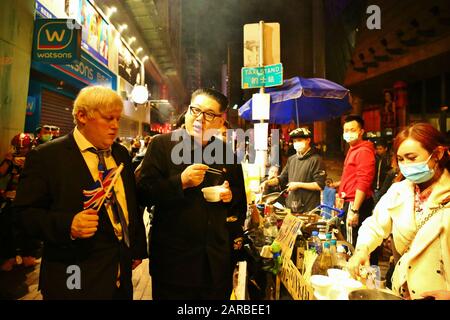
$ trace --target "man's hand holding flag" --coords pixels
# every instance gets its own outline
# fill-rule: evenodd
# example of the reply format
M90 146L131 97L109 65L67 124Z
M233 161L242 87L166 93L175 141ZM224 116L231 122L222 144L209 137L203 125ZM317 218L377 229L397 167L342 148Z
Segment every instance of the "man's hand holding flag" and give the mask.
M99 218L98 213L104 202L107 197L110 196L112 187L114 186L124 166L120 163L119 167L114 168L99 173L99 179L94 184L92 188L88 190L83 190L84 199L83 206L83 210L75 215L71 227L71 239L82 238L88 238L93 236L97 230L98 222Z
M84 199L84 209L90 208L94 209L98 212L106 198L110 197L112 188L115 184L124 166L121 163L119 166L108 170L100 171L99 178L94 184L92 188L88 190L83 190Z

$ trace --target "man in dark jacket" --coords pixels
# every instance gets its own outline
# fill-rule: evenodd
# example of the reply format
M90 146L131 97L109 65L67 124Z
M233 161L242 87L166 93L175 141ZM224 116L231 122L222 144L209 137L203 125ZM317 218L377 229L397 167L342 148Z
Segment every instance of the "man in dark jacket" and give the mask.
M74 102L73 114L76 125L74 131L65 136L39 146L29 153L25 165L18 188L14 206L21 225L28 234L42 239L44 243L39 285L44 299L133 299L132 275L132 268L137 266L146 255L146 242L142 214L138 209L136 195L134 175L131 169L131 160L126 149L114 142L119 126L119 122L123 106L122 100L113 90L98 86L83 88ZM113 179L108 180L110 170L115 170L121 163L125 165L122 173ZM106 198L106 184L112 185L110 196Z
M297 128L290 133L296 153L288 158L287 163L280 176L266 181L261 186L263 190L266 186L281 185L287 185L289 193L286 202L287 206L294 212L304 213L311 210L320 205L320 192L325 187L326 173L325 168L321 158L315 148L311 148L311 142L312 134L310 130L306 128Z
M375 172L375 176L372 184L374 192L374 203L376 204L384 193L381 193L381 189L387 176L389 171L391 168L391 163L390 165L391 160L387 144L384 140L380 140L376 142L376 153Z
M150 273L152 277L152 295L155 300L168 299L188 300L197 299L229 299L232 285L232 267L230 233L226 219L239 219L241 227L245 219L246 201L241 166L234 164L233 153L218 136L224 120L222 116L228 105L228 99L220 93L211 89L198 89L192 94L191 103L185 115L185 127L168 134L164 134L154 137L150 143L143 162L138 187L139 199L142 206L155 206L150 239ZM202 193L203 188L220 184L222 188L217 202L207 202ZM211 168L215 168L215 172L211 172Z

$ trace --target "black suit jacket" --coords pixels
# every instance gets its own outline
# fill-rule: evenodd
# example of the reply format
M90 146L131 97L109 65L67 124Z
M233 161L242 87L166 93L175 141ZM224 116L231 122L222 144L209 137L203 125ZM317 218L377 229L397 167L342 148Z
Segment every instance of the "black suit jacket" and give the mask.
M14 205L20 224L28 234L41 238L44 244L40 275L40 288L45 299L111 299L116 289L116 278L120 262L121 285L128 297L132 299L131 265L132 259L141 259L147 257L146 246L145 229L142 218L142 214L137 205L134 175L131 169L131 162L127 150L116 142L112 146L112 154L117 164L124 163L124 168L121 173L126 195L129 218L129 229L131 248L127 248L123 243L118 241L104 206L99 213L99 227L92 238L71 240L70 235L71 225L74 215L83 210L83 198L82 191L91 187L94 182L84 159L71 133L65 136L37 147L28 154L24 170L21 176ZM68 272L69 265L79 267L81 288L69 290L66 281L74 272ZM69 282L74 283L75 279L71 278Z
M197 187L182 189L181 180L181 174L187 166L194 162L193 149L190 160L183 164L174 164L171 154L178 141L171 141L171 133L155 136L149 145L142 165L141 178L138 184L139 200L143 206L155 205L150 241L150 272L154 281L183 286L195 286L222 287L231 285L231 278L232 263L230 252L232 246L227 217L234 216L238 219L241 229L246 215L246 201L243 177L240 165L221 164L217 163L210 166L221 170L225 169L226 173L222 176L206 173L204 181ZM228 203L218 202L206 202L201 191L203 187L222 184L224 180L228 181L233 195L232 202Z

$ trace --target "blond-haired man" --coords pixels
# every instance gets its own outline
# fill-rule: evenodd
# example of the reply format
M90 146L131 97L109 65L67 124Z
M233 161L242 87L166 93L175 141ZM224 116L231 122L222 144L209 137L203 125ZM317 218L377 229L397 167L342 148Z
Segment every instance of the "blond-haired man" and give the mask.
M44 245L40 276L40 288L44 299L132 299L132 287L131 276L132 270L146 255L145 231L135 197L135 183L128 152L124 147L114 142L118 131L123 104L122 99L112 90L98 85L82 89L74 102L73 115L76 126L71 133L36 148L29 154L17 192L15 207L21 225L28 234L42 238ZM82 191L102 190L96 182L106 179L102 172L117 167L120 163L124 163L124 168L117 180L110 196L99 208L95 206L85 209L100 193L93 195Z

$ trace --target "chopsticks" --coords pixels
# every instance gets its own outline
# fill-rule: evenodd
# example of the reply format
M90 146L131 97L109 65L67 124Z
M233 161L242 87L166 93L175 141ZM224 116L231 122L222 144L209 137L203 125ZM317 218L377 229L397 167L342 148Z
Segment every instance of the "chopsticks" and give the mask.
M223 171L209 167L206 171L213 174L222 175L223 173Z

